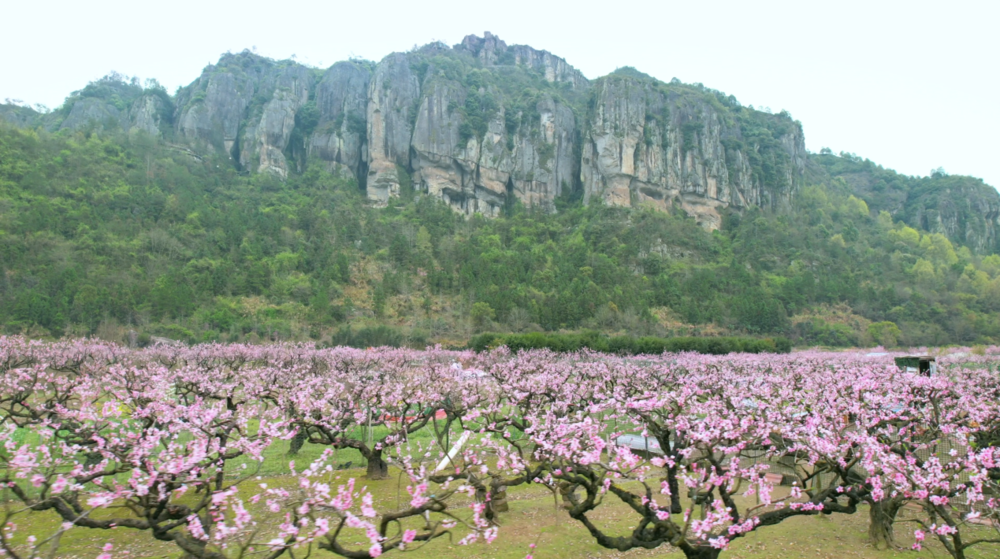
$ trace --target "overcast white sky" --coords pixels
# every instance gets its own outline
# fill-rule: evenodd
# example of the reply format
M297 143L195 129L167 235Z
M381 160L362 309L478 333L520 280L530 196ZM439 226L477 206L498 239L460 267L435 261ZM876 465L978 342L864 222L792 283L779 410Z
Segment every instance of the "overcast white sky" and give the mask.
M969 174L1000 187L1000 100L996 97L1000 87L1000 1L777 1L543 1L501 0L495 1L371 0L306 2L245 0L238 2L172 0L168 2L38 0L4 3L0 51L0 97L57 107L70 92L112 71L158 80L171 91L190 82L222 53L256 47L259 53L279 59L295 55L298 61L321 68L353 56L377 60L389 53L437 40L453 45L469 34L491 31L509 44L522 43L560 55L592 79L622 66L633 66L660 79L698 82L736 96L742 103L787 110L803 123L808 150L851 151L906 174L923 175L940 166L953 174Z

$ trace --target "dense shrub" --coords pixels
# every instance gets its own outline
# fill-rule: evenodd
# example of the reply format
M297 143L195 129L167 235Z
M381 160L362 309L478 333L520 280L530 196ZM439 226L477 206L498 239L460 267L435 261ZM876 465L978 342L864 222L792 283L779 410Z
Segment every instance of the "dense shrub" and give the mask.
M404 345L405 340L403 335L397 330L385 325L378 325L354 330L349 326L342 328L333 336L331 342L331 346L345 346L358 348L379 347L385 346L394 347L400 347Z
M483 351L494 347L505 346L514 351L545 348L560 352L570 352L585 349L602 352L631 355L689 351L717 355L732 353L787 353L791 351L791 341L784 337L768 338L736 337L677 337L671 338L623 336L609 337L593 331L586 331L580 333L560 334L537 332L521 334L506 334L486 333L471 337L468 346L475 351Z

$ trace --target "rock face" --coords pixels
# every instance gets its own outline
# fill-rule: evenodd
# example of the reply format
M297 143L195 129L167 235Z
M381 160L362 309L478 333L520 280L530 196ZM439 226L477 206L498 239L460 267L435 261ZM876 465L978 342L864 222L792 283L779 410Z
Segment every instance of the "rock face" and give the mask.
M119 129L128 132L142 131L155 136L170 130L173 107L169 97L164 90L157 88L143 89L136 84L122 81L120 76L112 75L91 84L83 90L76 92L55 112L41 113L30 108L16 105L0 105L0 118L16 126L28 128L41 127L51 131L60 130L80 130L88 127L99 130Z
M546 51L540 51L525 45L515 45L508 47L506 43L491 33L486 31L483 38L473 35L466 36L460 45L456 45L456 50L465 51L476 57L484 67L493 67L503 65L521 66L540 73L546 81L553 83L568 83L575 87L586 87L589 83L583 74L568 64L565 60Z
M141 130L151 135L158 135L171 126L169 120L172 116L173 107L159 96L145 93L134 102L129 112L128 130Z
M405 55L397 53L388 56L378 65L369 87L367 109L367 135L369 150L369 167L367 179L367 190L369 199L385 202L391 197L399 195L400 179L397 166L406 168L409 164L410 142L413 130L411 116L415 111L414 105L420 100L420 84L418 78L411 70L409 60Z
M227 153L240 168L255 172L269 172L281 178L287 177L290 166L286 155L295 125L296 114L309 100L313 85L313 74L307 67L288 61L276 62L245 51L236 55L224 55L216 65L207 67L196 81L178 94L177 103L179 110L177 126L180 136L197 145Z
M259 111L252 111L240 137L239 153L241 167L259 172L270 172L282 178L286 178L289 171L289 166L284 153L289 144L295 124L296 113L305 105L309 98L309 92L312 87L312 78L308 69L300 66L283 67L274 77L273 90L270 83L265 84L265 90L271 89L270 97Z
M574 157L577 126L573 110L547 93L531 99L525 106L508 102L502 87L493 81L504 76L498 71L517 71L537 77L549 84L564 84L571 89L586 88L588 80L559 57L524 46L509 46L488 32L483 39L471 35L453 49L435 43L409 55L395 53L380 62L369 87L368 118L369 169L366 181L369 199L383 202L398 194L402 181L400 170L409 173L412 187L440 198L462 213L495 216L516 199L529 206L551 207L555 198L578 182L578 162ZM477 66L490 72L489 76L470 77ZM456 71L455 65L473 66L470 72Z
M73 104L69 113L59 126L60 129L80 129L92 122L105 127L112 126L118 126L125 127L127 122L125 111L121 111L113 105L97 98L81 98Z
M514 144L517 149L512 155L514 163L513 191L520 201L529 206L551 207L556 197L568 193L579 180L579 163L577 151L578 135L577 123L573 111L565 105L547 97L539 100L534 109L538 116L537 127L515 135ZM523 123L526 127L535 126L535 121Z
M576 125L572 110L546 97L537 101L532 108L507 115L509 109L501 108L486 121L483 136L464 137L461 112L452 107L466 105L468 93L455 83L439 82L430 85L419 106L412 138L410 166L413 170L412 180L415 188L440 198L462 213L471 214L478 212L490 216L498 216L506 205L516 200L526 205L550 208L556 197L573 184L578 169L573 154ZM508 128L507 121L520 123L514 130Z
M771 144L762 155L759 143L748 144L743 128L733 114L716 99L687 90L668 89L653 81L639 77L611 75L596 84L595 101L583 147L581 173L585 201L599 198L608 204L626 206L649 204L664 210L676 203L709 229L721 226L719 209L726 207L768 206L775 207L787 206L805 168L806 152L800 126L769 115L756 115L766 130L769 122L780 125L776 140L769 133ZM752 165L752 156L771 158L777 165L777 171L765 176Z
M966 245L978 253L1000 253L1000 197L994 189L980 180L967 177L954 177L959 180L944 185L934 195L915 198L910 202L908 212L915 223L921 225L925 230L941 233L951 239Z
M407 53L393 53L377 64L355 61L338 62L322 73L291 61L274 61L247 51L224 55L171 100L164 92L146 90L114 74L73 95L56 118L41 118L49 128L79 128L96 124L163 135L227 157L243 172L271 174L281 180L314 164L340 176L354 177L373 202L385 203L408 188L439 198L461 213L497 216L515 203L552 211L559 196L577 193L587 201L629 206L648 204L664 209L677 205L692 214L708 229L720 226L722 207L786 206L801 178L805 155L801 128L789 118L748 110L705 88L659 82L634 70L622 70L592 83L559 56L524 45L510 45L488 32L482 37L470 35L453 48L437 42ZM20 123L40 119L10 108L3 118Z
M169 115L172 107L159 96L151 94L144 94L137 97L124 111L109 102L98 98L90 97L82 98L73 103L67 116L61 121L49 120L49 128L68 129L79 130L91 125L106 129L115 127L130 132L141 130L152 135L160 135L163 130L169 129L170 123L164 121Z
M13 104L0 104L0 121L19 128L34 128L44 115L31 108Z
M935 173L928 177L910 177L879 167L872 162L849 154L834 155L828 153L811 156L811 170L830 173L827 179L841 179L875 212L886 211L896 220L926 231L943 234L953 242L962 244L979 253L1000 253L1000 192L976 178Z
M318 125L308 141L308 157L322 161L327 171L357 177L363 181L367 176L367 122L368 90L373 68L363 63L350 61L337 63L325 72L316 87L315 100L318 112Z
M381 203L398 194L403 183L441 199L462 213L495 216L514 201L533 207L553 208L557 196L579 190L586 200L626 206L649 204L665 209L676 204L691 213L708 229L721 225L721 208L761 205L778 208L788 205L803 174L806 155L801 127L789 117L748 110L710 90L679 84L664 84L631 69L592 83L560 57L522 45L510 46L488 32L484 37L469 36L453 49L436 43L410 53L391 55L378 64L369 87L367 121L369 156L367 191L370 198Z

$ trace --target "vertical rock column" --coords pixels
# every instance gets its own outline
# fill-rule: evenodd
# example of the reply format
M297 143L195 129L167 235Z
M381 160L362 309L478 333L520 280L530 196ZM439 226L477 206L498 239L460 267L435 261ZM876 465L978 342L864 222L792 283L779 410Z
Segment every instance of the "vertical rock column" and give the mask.
M319 113L319 122L316 130L309 140L308 155L322 161L327 171L358 178L359 184L363 184L367 174L367 136L366 116L371 72L367 66L350 61L336 63L326 72L316 87L316 102Z
M398 196L400 183L396 165L408 167L410 142L412 134L411 114L416 109L415 104L421 95L417 76L411 71L407 57L399 52L385 58L378 66L369 87L367 114L367 122L369 157L369 167L367 181L368 199L384 203L392 196Z

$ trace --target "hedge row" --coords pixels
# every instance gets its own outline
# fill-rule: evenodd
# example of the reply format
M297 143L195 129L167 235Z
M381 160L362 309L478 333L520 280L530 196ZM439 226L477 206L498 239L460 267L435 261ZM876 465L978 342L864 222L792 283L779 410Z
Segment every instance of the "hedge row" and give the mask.
M349 325L339 329L331 338L329 347L344 346L359 348L366 348L387 346L392 347L410 347L416 349L424 349L428 344L427 337L420 332L411 331L408 336L396 329L386 325L380 325L364 327L355 330Z
M478 352L504 345L514 351L546 348L559 352L571 352L586 348L595 351L630 355L690 351L706 354L721 355L735 352L756 353L787 353L791 351L791 341L784 337L768 338L734 337L676 337L670 338L621 336L611 337L595 332L565 334L535 332L522 334L483 333L470 339L469 347Z

